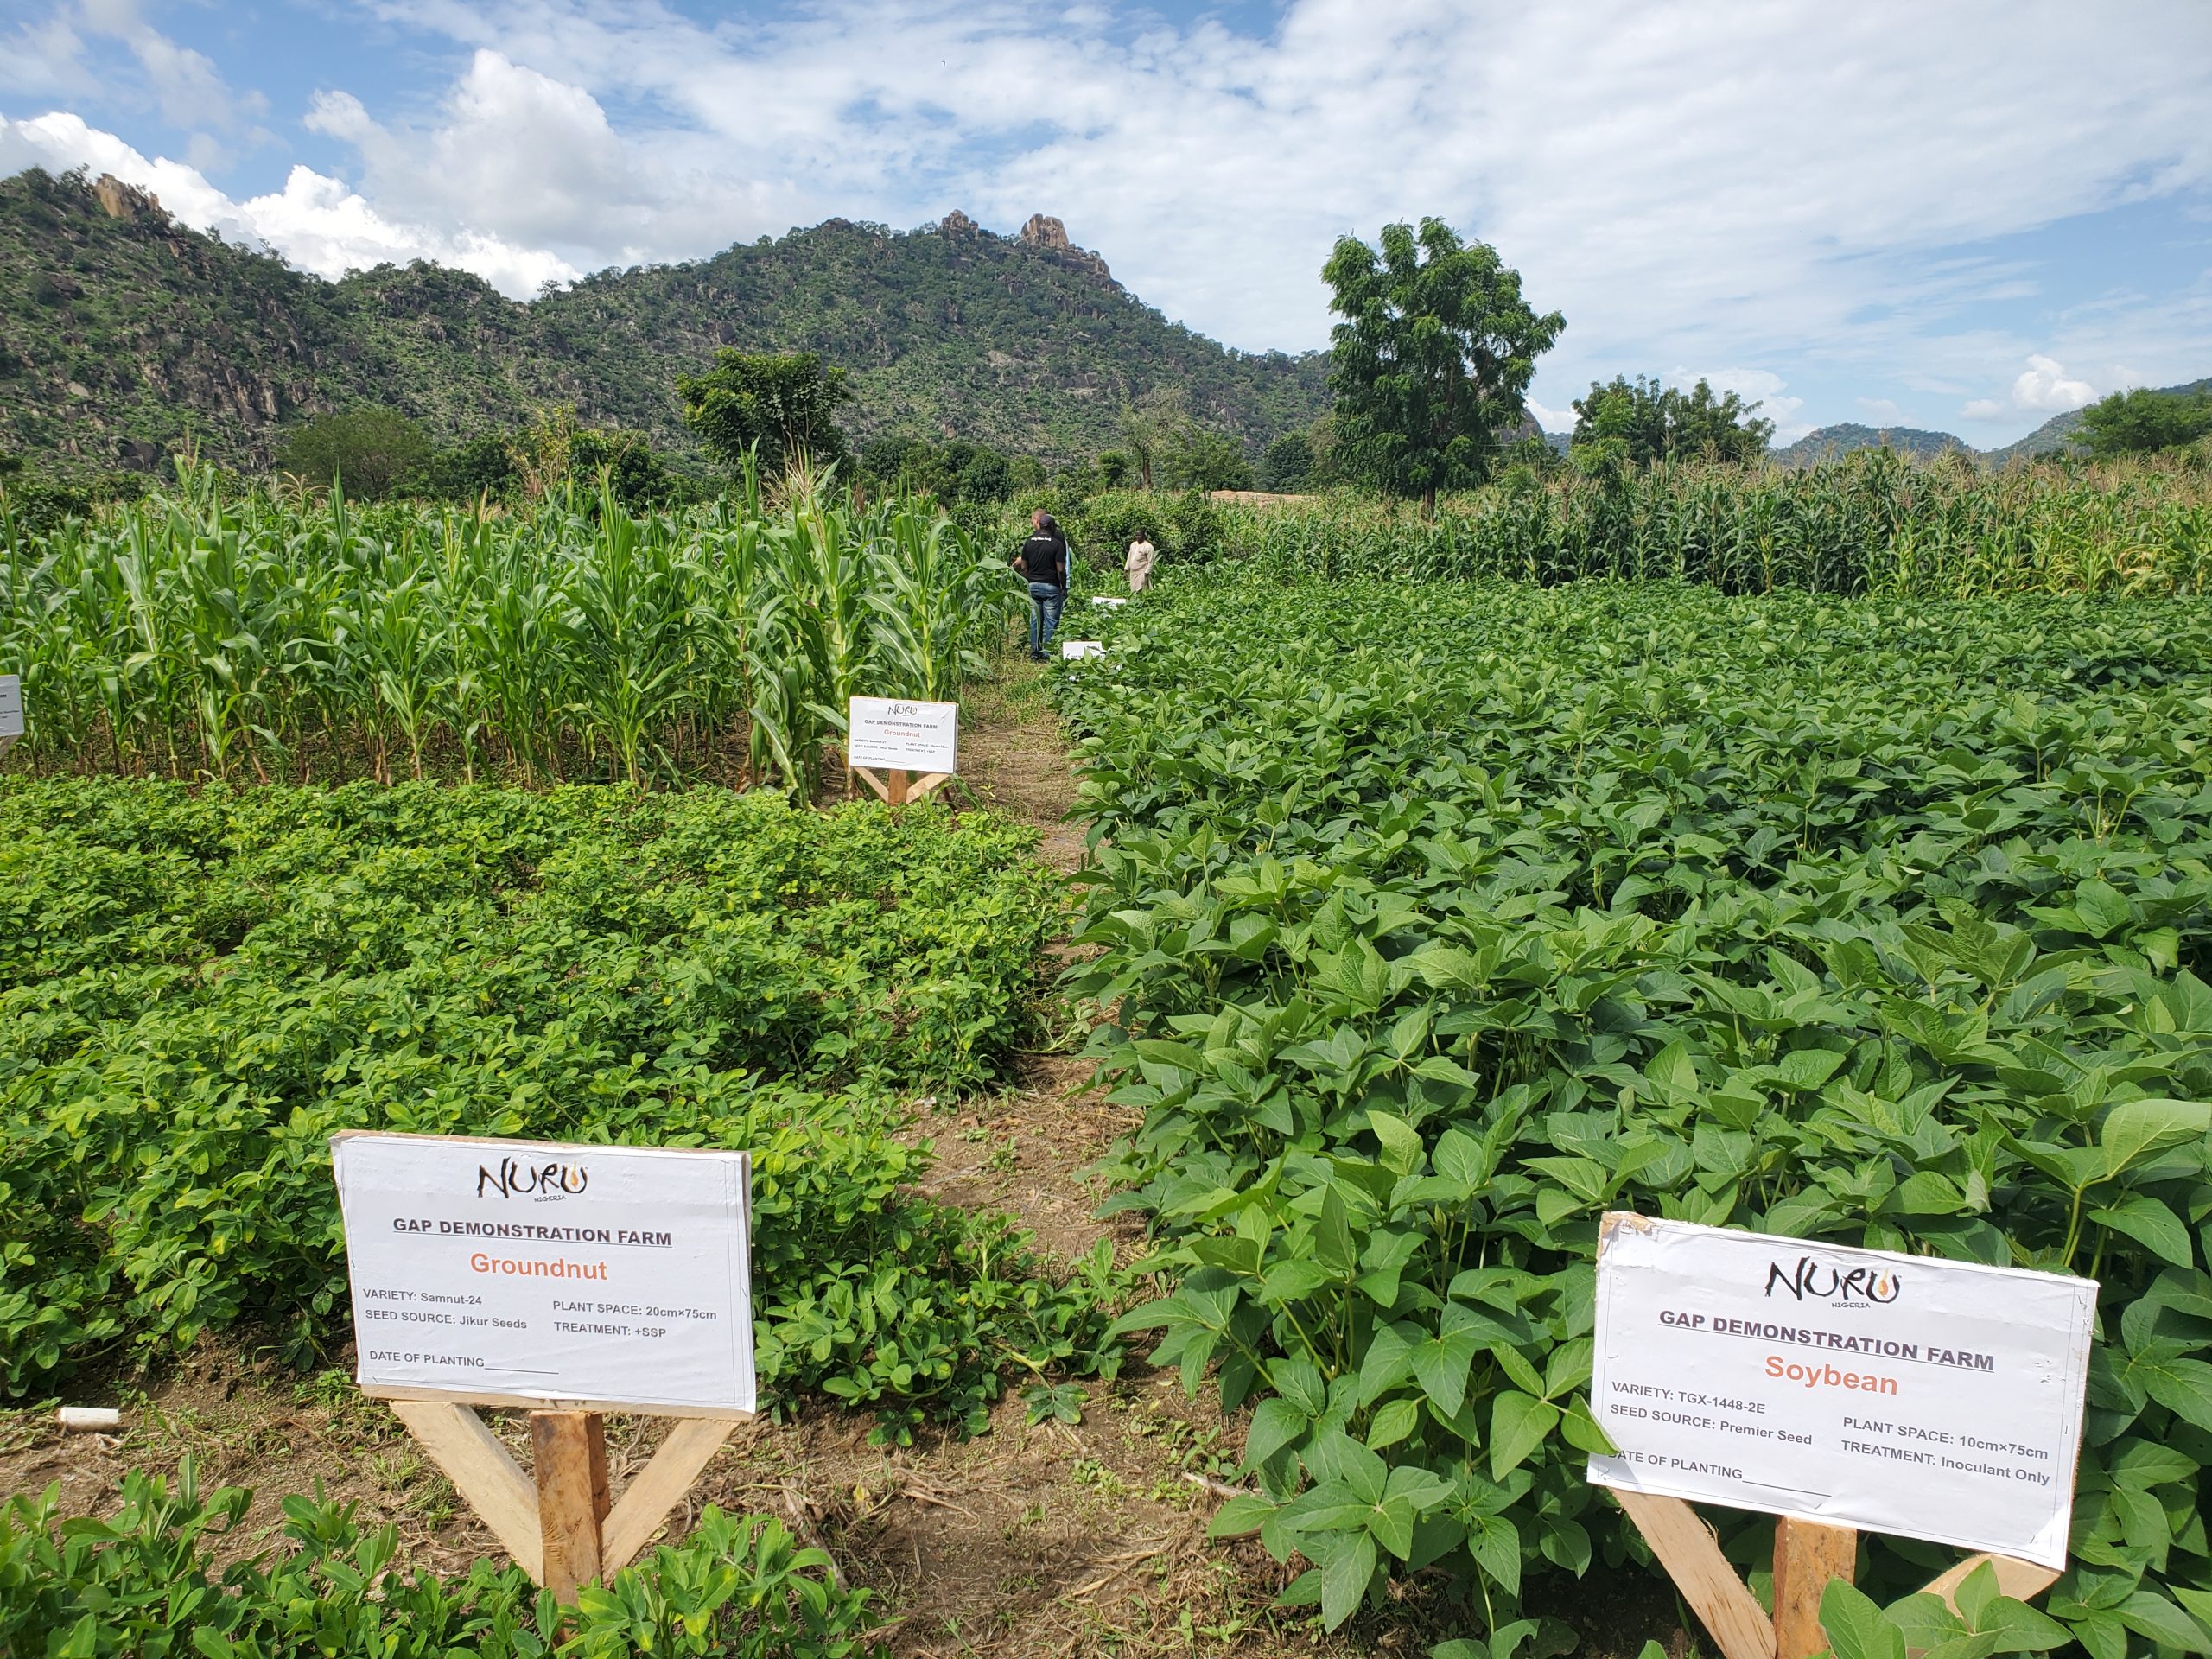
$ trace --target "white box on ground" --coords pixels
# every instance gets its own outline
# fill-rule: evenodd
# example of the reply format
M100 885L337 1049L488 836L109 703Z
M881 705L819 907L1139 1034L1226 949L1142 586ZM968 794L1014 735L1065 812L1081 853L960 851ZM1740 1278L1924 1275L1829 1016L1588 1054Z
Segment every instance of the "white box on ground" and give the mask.
M1067 640L1060 642L1060 653L1063 660L1076 660L1103 657L1105 653L1103 642L1090 640Z
M0 676L0 755L4 755L23 732L24 725L20 677L15 675Z
M1619 1456L1592 1455L1587 1476L1593 1483L1993 1552L2059 1568L2064 1566L2096 1289L2094 1281L1764 1236L1615 1213L1604 1217L1598 1269L1592 1409Z
M753 1411L755 1383L749 1274L749 1164L747 1153L524 1142L478 1138L349 1132L333 1137L334 1160L343 1217L358 1353L357 1380L366 1393L429 1389L469 1398L581 1401L699 1414Z
M958 703L854 696L849 702L848 765L881 769L902 769L911 772L954 773L957 771Z

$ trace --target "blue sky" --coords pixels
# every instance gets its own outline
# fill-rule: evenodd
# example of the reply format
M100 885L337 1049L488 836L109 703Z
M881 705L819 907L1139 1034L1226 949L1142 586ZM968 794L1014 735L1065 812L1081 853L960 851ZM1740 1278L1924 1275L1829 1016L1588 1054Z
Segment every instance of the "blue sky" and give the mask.
M1805 0L1320 0L1208 6L697 3L656 0L0 0L0 171L84 164L149 184L179 215L325 272L415 256L467 266L516 296L601 266L685 258L837 214L913 226L957 207L1000 231L1046 211L1165 314L1248 350L1325 345L1330 320L1319 270L1335 237L1431 213L1494 245L1569 326L1533 390L1541 418L1562 425L1588 382L1619 372L1711 379L1761 398L1785 435L1835 421L1939 428L1993 446L2110 390L2212 376L2212 11L2206 0L1859 0L1848 8Z

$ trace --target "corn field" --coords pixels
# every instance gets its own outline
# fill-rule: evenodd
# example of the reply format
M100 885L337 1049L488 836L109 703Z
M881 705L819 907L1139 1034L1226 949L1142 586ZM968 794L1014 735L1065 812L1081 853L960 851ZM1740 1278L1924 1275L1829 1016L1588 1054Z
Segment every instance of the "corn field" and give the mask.
M35 769L290 782L438 776L543 783L614 779L639 786L696 780L778 781L812 795L852 694L943 698L987 665L1024 600L1002 557L933 511L898 499L858 510L804 487L772 508L751 479L733 496L679 517L631 518L609 498L548 499L524 513L359 508L339 494L311 504L223 496L210 479L188 474L179 491L36 537L19 530L0 497L0 671L22 674L27 733L11 763Z
M1690 581L1738 594L1796 589L1844 594L1969 597L2022 594L2199 594L2212 587L2212 474L2182 461L2094 467L2045 466L1989 475L1957 464L1921 465L1886 452L1870 451L1802 471L1668 463L1614 480L1526 478L1441 504L1434 524L1348 495L1271 506L1232 508L1225 542L1284 575L1449 580L1504 578L1548 585L1591 577Z

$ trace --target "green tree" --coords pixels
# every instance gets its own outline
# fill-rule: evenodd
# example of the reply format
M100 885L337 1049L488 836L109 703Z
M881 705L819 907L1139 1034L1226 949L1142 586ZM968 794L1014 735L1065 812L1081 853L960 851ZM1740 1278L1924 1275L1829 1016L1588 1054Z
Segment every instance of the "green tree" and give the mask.
M1118 423L1125 452L1137 472L1140 488L1153 489L1155 470L1191 422L1185 398L1179 387L1156 386L1135 403L1123 404Z
M429 458L431 446L418 425L397 409L378 404L362 404L312 419L289 434L280 452L279 467L324 486L340 480L347 493L364 499L378 499Z
M748 451L755 452L764 477L779 478L799 455L816 467L846 461L849 452L836 420L836 410L853 397L843 369L824 365L815 353L750 353L726 348L717 352L714 367L702 375L681 375L677 383L684 417L704 447L726 466L736 468Z
M1745 404L1736 391L1719 395L1702 377L1688 393L1640 375L1632 382L1624 376L1603 385L1593 382L1587 396L1573 404L1578 416L1573 441L1577 461L1586 471L1603 472L1627 466L1644 467L1666 458L1694 457L1728 461L1751 461L1762 457L1773 435L1773 423L1756 416L1758 404Z
M1169 488L1176 490L1249 490L1253 486L1253 469L1239 442L1229 435L1192 423L1184 427L1163 458L1161 475Z
M1294 493L1307 490L1313 481L1316 457L1312 438L1302 430L1282 433L1270 442L1264 454L1260 471L1261 488L1272 492Z
M1332 289L1332 308L1345 320L1333 327L1336 430L1341 464L1351 475L1398 496L1419 495L1424 518L1433 518L1438 491L1478 485L1487 474L1501 433L1520 423L1536 357L1554 344L1566 324L1560 313L1535 314L1522 296L1520 276L1485 243L1465 243L1440 219L1424 218L1417 232L1402 222L1383 228L1379 251L1355 237L1340 238L1322 273Z
M896 486L909 454L928 448L926 442L906 433L884 433L867 441L857 452L855 462L861 476L874 485Z
M643 435L628 431L582 429L571 437L567 456L570 476L586 493L594 493L603 474L618 505L632 513L671 505L683 493L683 481L670 473L664 462Z
M2104 459L2182 447L2212 431L2212 389L2184 394L2138 389L2109 397L2084 409L2078 436L2094 458Z
M1043 467L1031 458L1013 459L988 446L957 439L938 445L907 435L890 434L870 440L861 450L857 462L861 475L876 483L909 492L931 494L943 503L994 503L1006 499L1016 488L1043 484Z
M510 441L501 434L488 433L435 453L405 480L410 488L435 499L472 503L486 496L502 497L518 486L522 477Z

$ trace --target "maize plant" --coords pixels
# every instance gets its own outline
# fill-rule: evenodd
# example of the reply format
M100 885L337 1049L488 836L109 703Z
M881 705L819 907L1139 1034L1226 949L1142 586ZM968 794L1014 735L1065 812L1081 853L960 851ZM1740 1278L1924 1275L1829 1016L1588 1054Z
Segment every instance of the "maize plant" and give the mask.
M1337 494L1289 505L1230 509L1230 542L1281 576L1514 580L1551 585L1590 578L1691 581L1734 594L1800 589L1831 594L1964 598L2013 594L2167 594L2202 593L2212 582L2212 491L2200 466L2167 460L2099 467L2050 465L1986 475L1961 463L1917 464L1883 450L1800 470L1672 462L1608 479L1520 477L1442 504L1433 524L1372 500Z
M630 517L607 493L551 496L523 512L358 507L337 491L321 502L228 494L188 467L176 492L34 537L0 504L0 671L22 675L28 729L14 764L31 769L264 781L503 777L528 784L615 779L639 787L702 779L777 782L811 791L852 694L946 698L978 672L1020 601L1019 583L972 534L909 500L855 511L819 485L770 505L753 477L731 498L679 516Z

